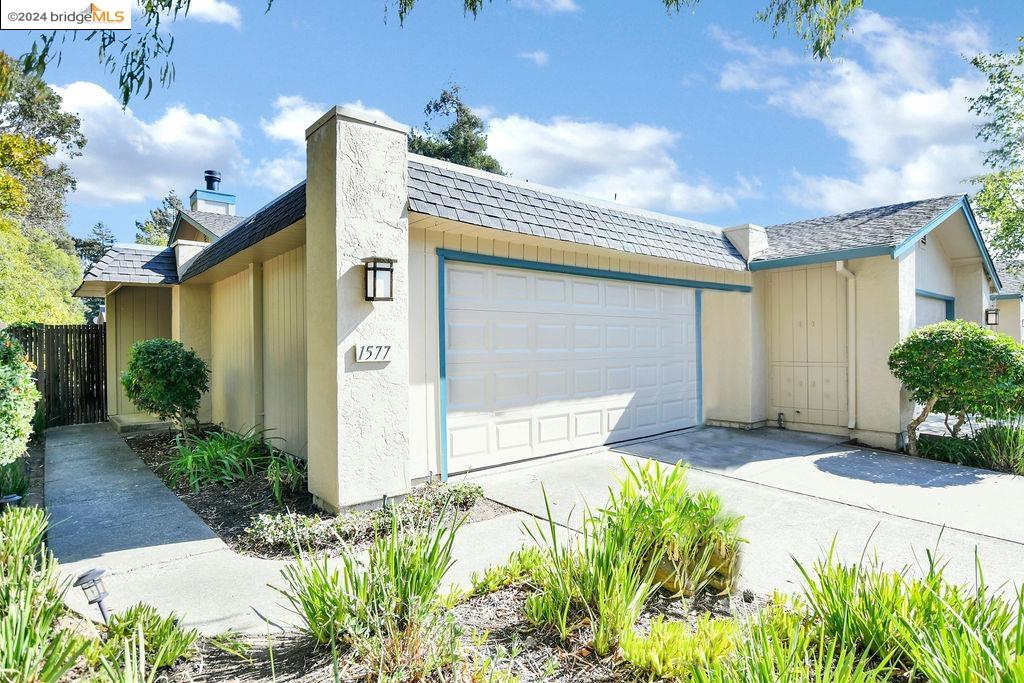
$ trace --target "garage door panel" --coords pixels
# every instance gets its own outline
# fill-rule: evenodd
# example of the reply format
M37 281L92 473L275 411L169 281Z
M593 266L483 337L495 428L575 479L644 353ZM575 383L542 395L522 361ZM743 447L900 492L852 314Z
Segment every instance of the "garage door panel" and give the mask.
M475 282L478 289L460 296L445 291L447 406L449 472L461 471L693 426L698 421L694 291L687 289L468 264L446 264L451 271L474 271L473 277L445 277L450 286Z

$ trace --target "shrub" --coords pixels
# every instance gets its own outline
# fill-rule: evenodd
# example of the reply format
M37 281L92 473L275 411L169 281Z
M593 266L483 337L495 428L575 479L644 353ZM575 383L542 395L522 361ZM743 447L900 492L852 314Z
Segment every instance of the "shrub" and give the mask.
M264 432L256 429L240 435L229 431L211 432L200 438L179 438L175 447L175 456L168 464L168 477L173 485L185 484L193 491L210 484L228 486L247 479L266 467L269 457L269 451L264 439Z
M1021 388L1024 384L1024 349L1012 339L963 320L953 320L929 325L915 330L891 350L888 363L893 374L907 389L912 399L923 406L922 411L908 425L908 450L913 456L918 454L917 429L934 409L949 413L965 413L990 414L995 406L1019 406L1021 402Z
M209 370L207 364L194 351L187 349L179 342L167 339L156 338L139 341L132 345L127 369L122 373L121 380L127 395L137 408L157 415L162 419L171 419L185 433L189 422L196 423L202 394L209 389Z
M689 493L686 482L686 466L679 464L666 468L655 462L649 462L637 467L623 460L627 475L618 493L612 495L606 515L631 519L635 530L634 542L646 547L649 553L662 555L657 578L667 588L677 594L692 595L710 586L721 593L730 592L736 578L740 546L744 540L738 535L742 517L725 513L720 498L712 492Z
M620 641L623 658L636 669L644 674L651 680L666 679L689 680L695 670L708 668L719 665L734 651L739 631L738 622L727 619L715 619L705 613L698 620L693 630L687 622L668 622L661 616L652 621L649 635L642 636L630 630L624 632Z
M35 366L29 362L20 344L8 334L0 332L0 465L12 462L24 454L32 429L32 423L39 395L33 376Z
M534 572L539 588L538 592L528 597L524 607L525 615L534 624L551 628L564 640L586 620L593 631L592 643L594 651L600 656L609 655L625 630L633 626L647 600L655 589L654 574L661 556L652 552L648 545L637 542L640 520L623 514L608 516L586 513L578 539L571 545L560 542L545 491L547 530L539 522L534 530L528 529L536 542L544 548L545 560Z
M103 659L116 660L132 643L138 633L142 633L142 641L149 650L145 654L146 662L154 669L170 666L180 659L195 654L195 645L199 637L198 630L183 630L178 624L179 618L173 614L162 618L155 608L149 605L139 603L118 614L112 615L108 624L106 638L99 650L98 657Z
M0 464L0 496L4 496L13 494L21 496L24 496L29 487L29 480L25 468L23 459L19 459L5 464Z
M918 437L918 447L919 455L929 459L961 465L973 466L981 464L976 442L971 438L963 437L940 436L928 434L923 434Z
M996 470L1017 474L1024 475L1024 416L1018 415L991 423L976 432L973 439L973 444L977 453L976 464Z
M285 549L310 551L338 547L342 542L342 538L338 531L335 519L290 512L273 514L260 513L245 531L249 541L255 548L265 550L280 550Z

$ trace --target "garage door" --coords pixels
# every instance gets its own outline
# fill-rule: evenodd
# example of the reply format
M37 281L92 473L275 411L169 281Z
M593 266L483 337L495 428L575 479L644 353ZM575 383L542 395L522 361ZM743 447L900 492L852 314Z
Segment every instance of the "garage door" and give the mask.
M696 295L694 289L448 261L445 265L445 358L447 385L446 405L448 472L458 472L691 427L699 423Z

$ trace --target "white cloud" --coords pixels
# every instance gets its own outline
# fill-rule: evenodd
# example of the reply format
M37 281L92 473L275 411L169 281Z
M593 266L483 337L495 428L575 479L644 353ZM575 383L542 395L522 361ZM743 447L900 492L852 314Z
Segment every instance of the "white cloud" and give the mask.
M756 192L756 182L738 178L735 188L721 188L707 180L686 178L670 154L680 135L667 129L648 125L620 126L608 123L557 118L545 123L516 115L489 119L488 148L503 165L519 178L633 206L681 212L704 212L735 206L736 199Z
M260 123L261 129L270 139L288 142L294 145L304 148L305 144L305 130L327 110L327 105L311 102L300 96L294 95L280 95L273 101L274 115L269 119L261 118Z
M576 4L575 0L512 0L513 5L521 8L548 13L573 12L577 11L581 8Z
M171 105L156 119L147 121L140 118L130 109L123 109L117 99L101 86L91 82L76 82L56 89L63 99L63 109L80 115L83 130L88 142L83 155L68 161L78 181L75 199L102 205L148 201L161 198L171 189L186 193L200 183L203 169L214 168L222 170L228 183L240 177L245 164L239 145L241 130L233 120L192 112L183 105Z
M226 24L237 29L241 29L241 13L237 7L223 0L191 0L187 16L202 22Z
M549 54L543 50L536 50L534 51L520 53L518 56L523 59L533 62L537 66L544 66L548 64L549 60Z
M715 34L722 46L744 57L723 67L719 84L723 90L766 91L767 103L822 125L826 131L844 141L848 147L850 176L844 177L846 168L838 168L835 173L816 176L795 172L787 193L793 201L816 210L845 211L866 206L968 191L962 180L982 170L983 152L975 137L977 119L968 110L967 98L979 93L985 84L958 55L984 50L988 41L982 29L962 19L950 26L928 26L915 31L877 13L860 11L843 46L849 55L833 63L796 62L780 51L766 51L738 42L733 35ZM957 64L955 75L942 77L950 60Z

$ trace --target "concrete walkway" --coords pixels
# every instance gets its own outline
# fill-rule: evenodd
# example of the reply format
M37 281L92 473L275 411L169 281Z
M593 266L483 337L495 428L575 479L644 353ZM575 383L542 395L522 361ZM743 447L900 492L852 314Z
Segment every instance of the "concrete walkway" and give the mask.
M44 498L52 520L48 539L65 575L71 578L94 566L107 569L108 608L116 612L142 600L164 613L177 612L185 625L211 635L229 629L252 633L267 633L268 626L260 615L286 627L296 621L282 597L267 584L281 585L280 572L287 562L248 557L235 553L196 515L177 498L106 424L55 428L47 431ZM503 561L526 540L521 527L530 517L519 512L464 526L457 537L454 553L456 561L447 578L451 584L465 585L473 572ZM85 604L82 592L73 588L67 596L75 610L97 617L99 612Z
M477 478L490 498L535 515L544 515L543 484L556 520L577 528L584 507L599 508L607 502L609 487L616 487L625 473L621 460L642 465L645 457L671 463L690 462L689 480L695 489L709 489L720 493L728 509L745 516L742 532L749 542L744 549L741 585L760 592L797 589L800 576L792 557L809 564L822 555L836 538L838 555L846 561L856 562L866 550L894 569L925 563L925 550L937 549L948 563L947 576L963 583L975 581L975 552L983 563L986 581L991 585L1024 585L1024 478L842 446L833 437L770 429L749 432L709 428L663 438L495 471Z

